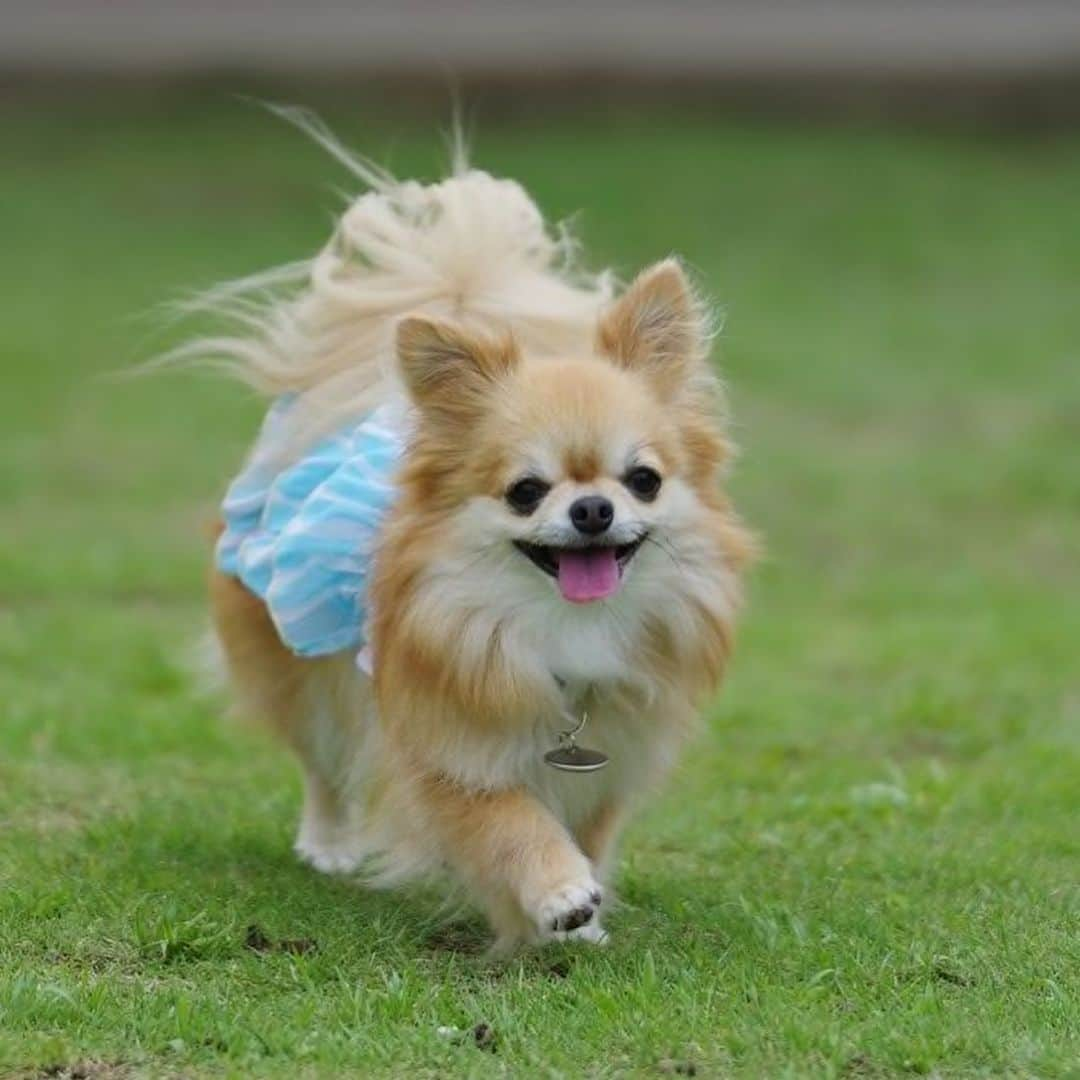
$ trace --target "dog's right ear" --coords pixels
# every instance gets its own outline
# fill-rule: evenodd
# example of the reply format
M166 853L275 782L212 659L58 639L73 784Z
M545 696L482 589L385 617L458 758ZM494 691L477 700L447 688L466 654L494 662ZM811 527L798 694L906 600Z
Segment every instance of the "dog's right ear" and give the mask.
M408 392L416 405L429 414L457 421L474 419L483 412L491 393L501 381L515 369L520 359L519 352L511 336L495 339L473 334L452 323L418 316L405 318L398 324L396 341L399 366Z

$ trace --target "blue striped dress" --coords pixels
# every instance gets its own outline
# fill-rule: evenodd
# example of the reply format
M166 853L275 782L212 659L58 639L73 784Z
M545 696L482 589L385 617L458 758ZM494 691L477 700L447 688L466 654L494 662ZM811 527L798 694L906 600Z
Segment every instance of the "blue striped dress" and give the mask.
M271 407L246 465L228 488L222 507L225 528L215 549L218 569L236 578L264 602L284 644L297 655L311 657L352 649L360 650L359 665L370 672L370 653L366 650L367 591L372 558L383 520L394 499L393 475L403 454L405 435L404 411L397 405L385 405L312 446L298 461L279 469L272 457L296 398L283 395Z

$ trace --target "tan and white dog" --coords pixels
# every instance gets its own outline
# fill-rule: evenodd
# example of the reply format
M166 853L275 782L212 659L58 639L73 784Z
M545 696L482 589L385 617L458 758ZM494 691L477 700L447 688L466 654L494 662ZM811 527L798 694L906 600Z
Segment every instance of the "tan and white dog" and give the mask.
M558 938L599 941L616 839L631 810L668 770L725 670L751 540L720 489L731 448L719 417L707 316L676 260L648 268L617 298L608 276L591 277L574 270L565 234L551 231L520 185L462 167L440 184L397 182L357 164L371 188L346 210L328 246L311 263L250 280L252 290L274 292L261 306L228 301L244 320L245 332L192 346L232 358L245 378L270 394L295 394L298 406L279 453L283 469L321 434L386 403L400 402L410 426L394 503L381 529L368 600L373 677L356 667L355 650L305 659L286 649L263 602L235 578L214 569L211 580L214 621L239 705L277 731L301 759L307 787L296 851L321 871L363 871L378 885L449 870L488 915L500 949ZM551 767L544 758L586 714L581 741L609 759L599 772L577 773Z

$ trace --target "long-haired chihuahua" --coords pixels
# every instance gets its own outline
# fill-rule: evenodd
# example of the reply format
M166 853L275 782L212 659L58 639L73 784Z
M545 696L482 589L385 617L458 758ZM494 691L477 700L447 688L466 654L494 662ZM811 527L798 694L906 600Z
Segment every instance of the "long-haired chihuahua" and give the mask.
M306 788L296 851L320 871L359 874L379 885L447 871L488 914L498 950L557 938L601 942L614 850L629 813L670 768L728 663L742 575L754 546L721 488L732 451L709 358L709 314L674 258L652 265L619 293L610 275L580 272L567 232L549 228L519 184L461 166L439 183L402 182L357 162L368 189L344 212L328 244L315 258L226 287L212 297L240 320L240 330L186 348L225 357L272 402L262 433L226 496L211 577L213 620L239 707L273 727L301 760Z

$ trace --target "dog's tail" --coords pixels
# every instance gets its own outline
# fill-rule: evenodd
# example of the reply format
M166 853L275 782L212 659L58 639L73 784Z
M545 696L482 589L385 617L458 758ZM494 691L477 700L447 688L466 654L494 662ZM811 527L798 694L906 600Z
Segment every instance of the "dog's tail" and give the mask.
M305 115L279 110L315 138L365 184L366 190L345 209L325 247L313 258L221 285L184 306L189 310L209 311L226 319L227 332L186 343L169 358L218 363L266 394L297 393L311 426L329 428L338 418L371 407L393 377L392 343L398 318L414 312L455 319L482 330L511 326L522 343L535 351L552 353L579 346L592 334L598 310L613 294L610 274L584 274L575 263L576 245L566 226L548 227L536 205L519 184L469 168L460 136L455 139L450 176L436 183L401 181L344 149L325 129Z

